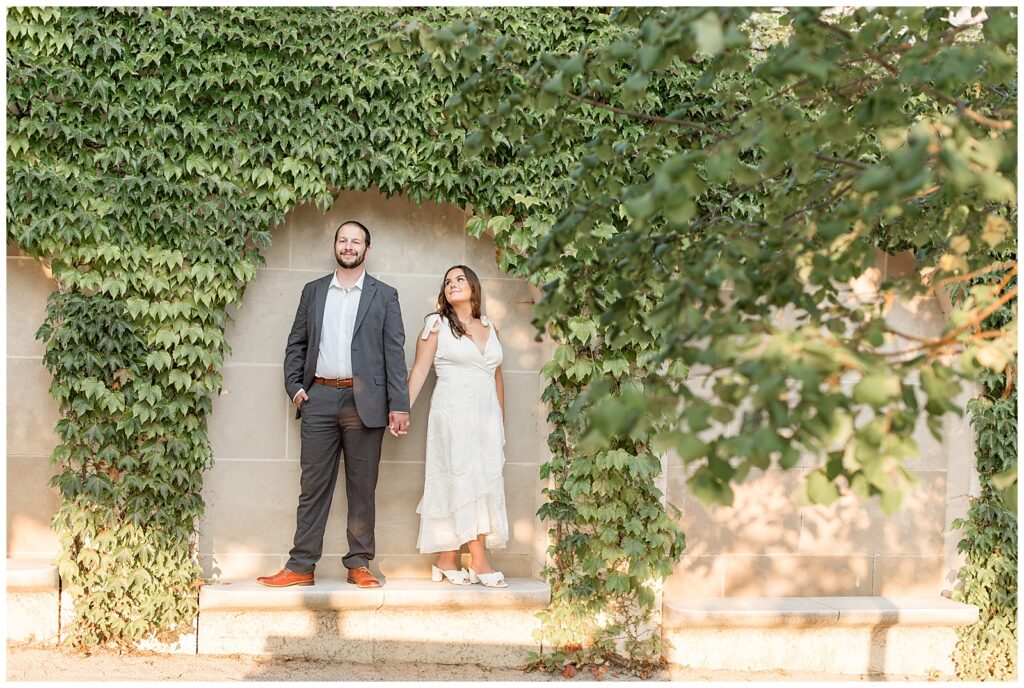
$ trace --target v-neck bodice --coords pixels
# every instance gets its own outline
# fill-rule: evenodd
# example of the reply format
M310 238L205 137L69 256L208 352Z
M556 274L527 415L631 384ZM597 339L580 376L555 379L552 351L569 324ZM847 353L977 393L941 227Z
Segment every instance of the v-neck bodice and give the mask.
M422 337L426 339L431 332L438 332L438 344L434 359L434 367L439 379L451 376L470 374L486 374L493 378L495 369L502 363L503 355L500 342L493 332L493 325L486 316L481 316L481 322L489 330L482 352L475 341L469 336L455 337L451 330L448 320L437 314L432 314L427 319Z

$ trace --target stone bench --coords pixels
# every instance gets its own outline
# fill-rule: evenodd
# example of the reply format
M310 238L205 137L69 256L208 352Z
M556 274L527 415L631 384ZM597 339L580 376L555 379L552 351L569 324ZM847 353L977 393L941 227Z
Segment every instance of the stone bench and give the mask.
M319 579L315 586L274 589L257 584L254 580L223 580L203 587L200 592L198 652L202 654L287 655L368 663L380 661L427 661L452 664L474 663L495 666L525 665L528 652L538 651L541 643L532 636L541 624L535 615L550 602L549 584L535 579L510 578L506 589L491 589L476 585L461 587L424 580L390 580L378 589L360 589L342 580Z
M818 671L841 674L862 674L953 675L951 656L956 643L955 627L977 622L978 608L941 597L863 597L715 598L686 599L666 598L663 604L663 630L671 646L665 654L671 663L702 669Z
M6 629L8 641L53 644L57 642L59 631L60 609L60 583L57 569L48 559L32 559L8 558L6 573Z

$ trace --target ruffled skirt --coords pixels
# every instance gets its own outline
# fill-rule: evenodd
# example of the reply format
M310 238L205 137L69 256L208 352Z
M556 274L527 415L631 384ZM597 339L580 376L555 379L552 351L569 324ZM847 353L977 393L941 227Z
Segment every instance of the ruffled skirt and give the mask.
M485 535L485 546L490 549L505 548L509 534L502 470L504 463L504 430L493 379L483 375L459 375L439 378L433 394L427 428L424 493L416 511L421 517L417 548L423 553L457 550L465 543L474 540L481 534Z

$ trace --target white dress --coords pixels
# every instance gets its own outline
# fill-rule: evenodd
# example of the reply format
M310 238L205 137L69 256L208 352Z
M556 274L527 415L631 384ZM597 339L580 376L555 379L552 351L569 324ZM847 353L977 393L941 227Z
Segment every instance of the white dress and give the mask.
M421 339L427 339L431 331L439 334L433 364L438 379L431 401L427 430L424 495L416 509L421 518L417 548L423 553L458 550L462 544L476 539L479 534L486 534L486 548L503 549L508 541L508 527L502 471L504 463L504 428L496 391L494 374L503 357L501 345L488 319L481 316L481 322L489 329L483 355L476 342L468 336L455 338L447 321L437 314L428 317Z

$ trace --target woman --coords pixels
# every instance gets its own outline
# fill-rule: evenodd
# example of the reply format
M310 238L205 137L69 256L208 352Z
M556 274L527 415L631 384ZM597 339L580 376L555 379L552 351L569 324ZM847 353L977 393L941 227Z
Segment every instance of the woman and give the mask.
M417 547L422 553L438 552L438 559L432 567L432 580L462 585L478 582L488 587L508 587L501 572L493 570L487 559L486 549L503 548L509 538L502 472L504 461L504 395L501 369L502 351L495 326L481 312L481 285L474 271L459 264L447 270L437 302L437 311L426 317L409 378L410 405L415 403L432 364L438 376L428 419L424 494L416 510L422 516ZM468 572L457 565L458 550L467 543L471 558Z

